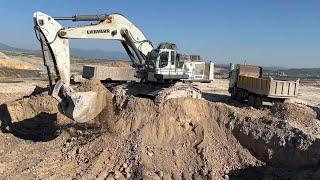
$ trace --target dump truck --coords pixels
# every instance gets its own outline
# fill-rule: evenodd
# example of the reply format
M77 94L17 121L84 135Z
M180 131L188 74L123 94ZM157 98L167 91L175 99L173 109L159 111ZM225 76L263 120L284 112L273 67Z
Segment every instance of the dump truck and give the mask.
M262 67L249 65L231 65L229 77L230 78L229 85L229 92L232 98L237 100L241 102L248 101L248 105L257 108L261 108L264 102L283 102L289 98L295 97L298 95L299 83L299 79L292 81L280 79L275 79L271 77L263 77L263 71Z

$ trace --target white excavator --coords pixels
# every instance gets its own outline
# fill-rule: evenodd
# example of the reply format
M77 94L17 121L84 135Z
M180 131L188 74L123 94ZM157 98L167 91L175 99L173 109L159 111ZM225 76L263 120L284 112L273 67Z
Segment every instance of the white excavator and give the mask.
M34 15L35 30L37 37L41 44L43 54L44 64L47 68L50 85L50 94L60 102L62 113L74 120L78 122L85 122L91 119L102 110L94 106L100 99L97 92L75 92L70 85L70 60L69 39L92 39L115 40L120 41L128 55L132 63L137 72L137 76L140 80L139 84L148 83L159 84L160 89L168 88L166 92L171 94L176 90L188 92L186 97L201 98L201 91L188 83L184 83L178 87L173 84L179 81L189 82L198 81L207 81L213 78L213 63L186 61L182 61L182 55L177 52L176 45L171 43L162 43L155 49L152 44L136 26L121 14L115 13L100 15L76 15L72 17L53 17L37 11ZM82 21L92 22L91 24L75 27L63 27L57 22L65 20L77 22ZM56 76L55 82L53 82L49 65L50 59L53 63ZM164 93L156 92L163 95Z

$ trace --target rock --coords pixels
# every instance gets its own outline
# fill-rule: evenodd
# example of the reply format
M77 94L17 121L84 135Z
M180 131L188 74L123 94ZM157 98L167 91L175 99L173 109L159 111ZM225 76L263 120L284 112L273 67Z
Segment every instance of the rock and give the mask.
M111 161L116 159L115 158L115 157L111 155L108 159Z
M130 170L129 168L125 168L124 170L127 174L128 172L129 174Z
M131 177L131 173L126 173L125 175L125 179L126 177L127 179Z
M170 174L165 173L165 175L164 173L162 178L161 176L162 179L167 180L171 180L172 179L170 175Z
M114 180L114 179L113 175L109 174L106 179L107 180Z
M119 170L115 170L114 173L114 177L115 179L119 179L122 175L122 174Z
M229 176L227 174L222 177L227 180L229 179Z
M114 168L115 171L120 169L120 166L118 165L117 164Z
M151 157L154 155L153 152L149 152L148 150L147 155Z
M172 153L175 157L177 154L177 150L173 149L172 152Z
M162 178L163 178L164 173L162 172L164 171L159 171L155 173L158 174L159 177Z
M120 172L123 172L124 168L122 167L120 167L119 171L120 169Z
M127 163L125 163L121 166L124 168L127 168L128 167Z

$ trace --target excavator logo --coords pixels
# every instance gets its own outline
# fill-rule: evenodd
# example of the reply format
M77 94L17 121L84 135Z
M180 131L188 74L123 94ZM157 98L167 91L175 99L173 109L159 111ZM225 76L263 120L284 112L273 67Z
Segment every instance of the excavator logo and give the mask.
M108 29L100 29L98 30L87 30L87 34L97 34L108 33L111 31Z

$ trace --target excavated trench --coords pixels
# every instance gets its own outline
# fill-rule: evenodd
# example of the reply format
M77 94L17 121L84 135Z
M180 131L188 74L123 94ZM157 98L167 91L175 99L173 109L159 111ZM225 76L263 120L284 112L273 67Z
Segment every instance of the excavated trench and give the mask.
M11 109L11 115L9 119L2 109L1 121L10 120L6 123L14 127L11 131L22 131L31 134L31 140L40 140L32 138L44 135L48 130L41 131L41 127L49 122L44 120L55 120L53 132L54 137L39 139L59 149L57 157L59 164L70 163L73 168L66 170L57 168L54 177L59 178L117 178L176 179L208 179L212 178L223 179L246 179L250 178L265 179L289 178L294 179L316 179L320 177L320 145L317 127L309 128L317 121L315 112L309 108L293 104L276 105L270 109L258 110L245 107L240 108L217 102L210 102L205 100L185 98L171 99L160 104L156 104L148 99L112 94L108 92L107 106L104 110L95 120L94 124L74 125L56 110L56 102L46 95L40 95L7 104L1 108ZM14 177L16 176L4 173L3 177ZM43 159L44 163L50 163L49 159ZM29 113L23 113L27 118L23 118L21 113L26 111ZM27 148L34 148L32 144Z

